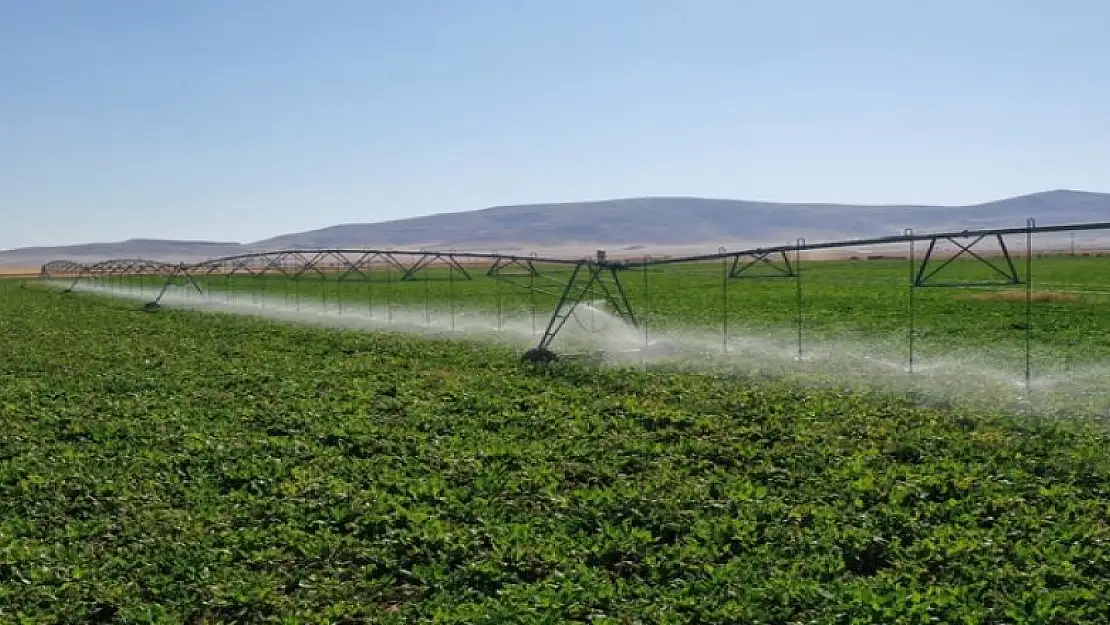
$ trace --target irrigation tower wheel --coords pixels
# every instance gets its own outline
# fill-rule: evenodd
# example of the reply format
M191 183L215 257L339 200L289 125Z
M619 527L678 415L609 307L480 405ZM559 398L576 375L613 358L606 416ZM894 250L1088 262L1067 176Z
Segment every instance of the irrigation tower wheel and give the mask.
M528 349L522 356L522 361L539 365L547 364L558 360L558 356L552 351L546 348L540 347Z

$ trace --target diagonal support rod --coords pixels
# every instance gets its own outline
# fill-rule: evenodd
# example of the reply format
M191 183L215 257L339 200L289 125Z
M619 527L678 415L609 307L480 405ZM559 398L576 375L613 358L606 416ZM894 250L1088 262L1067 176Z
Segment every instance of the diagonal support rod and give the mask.
M523 261L517 258L508 259L504 258L497 258L487 271L486 275L490 277L531 277L540 275L532 260ZM523 270L519 272L507 273L505 270L511 267L517 267Z
M365 252L362 256L352 263L344 254L342 258L347 263L348 267L339 277L337 281L342 282L351 275L357 273L365 281L369 281L370 277L367 272L370 271L370 265L377 254L373 252Z
M185 264L181 264L174 269L174 271L167 276L162 288L159 293L152 302L148 303L148 307L157 306L170 287L178 285L178 278L181 278L181 286L192 286L199 294L204 295L203 291L190 272Z
M401 265L403 273L400 280L409 281L414 279L416 273L429 267L437 261L441 261L446 264L450 271L459 273L465 280L471 280L472 278L469 273L458 261L454 254L450 253L434 252L426 252L417 261L407 268Z
M794 268L786 251L781 251L776 254L772 252L757 250L753 252L738 253L734 258L729 274L729 278L752 277L757 278L787 278L794 277L795 273ZM774 272L769 274L753 275L747 271L757 265L765 265ZM772 255L779 255L781 259L781 265L772 260ZM743 259L748 258L751 259L741 264Z
M544 352L549 350L551 344L585 296L591 292L595 285L604 293L605 297L620 317L633 326L638 326L638 322L619 277L619 267L603 261L581 261L575 268L566 284L537 346L536 351ZM608 274L613 283L611 288L603 277ZM583 269L588 273L583 284Z
M914 280L914 286L918 287L931 286L977 286L997 284L1020 284L1022 281L1002 234L998 233L994 235L998 242L1008 271L1001 268L973 250L974 247L988 237L988 234L980 234L969 243L965 245L956 240L954 236L937 236L929 239L929 245L920 264ZM969 281L939 284L930 282L933 278L950 265L965 254L973 258L988 267L1002 278L1004 282ZM929 264L933 257L937 242L942 239L947 240L958 247L960 250L929 271Z

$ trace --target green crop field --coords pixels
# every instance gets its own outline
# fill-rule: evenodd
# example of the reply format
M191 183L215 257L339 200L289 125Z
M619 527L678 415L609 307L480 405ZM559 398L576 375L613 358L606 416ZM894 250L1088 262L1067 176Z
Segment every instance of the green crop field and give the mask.
M518 347L400 333L318 328L255 317L168 309L143 313L136 300L0 281L0 623L402 623L406 622L775 623L1110 623L1110 463L1103 423L1077 414L922 402L917 396L711 368L695 373L568 363L538 369L520 363ZM1013 357L1030 337L1039 369L1058 375L1097 367L1110 354L1109 259L1038 259L1031 329L1025 326L1025 302L1003 291L916 289L915 338L922 357L972 350L1009 376L1022 367ZM382 275L371 282L214 276L200 282L208 297L294 308L324 302L333 315L396 311L489 315L545 321L559 288L541 294L479 276L468 282L439 270L409 284ZM789 346L796 319L797 285L793 280L732 280L725 290L722 267L712 264L622 275L649 334L690 326L741 351L752 333ZM876 343L897 348L908 327L908 266L902 262L807 263L802 274L805 349ZM134 287L133 278L104 278L104 288Z

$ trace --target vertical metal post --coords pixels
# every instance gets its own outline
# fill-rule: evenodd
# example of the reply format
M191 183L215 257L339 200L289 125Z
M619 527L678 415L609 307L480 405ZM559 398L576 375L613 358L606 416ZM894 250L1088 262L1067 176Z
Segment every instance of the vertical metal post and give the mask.
M646 349L650 341L649 330L647 320L650 314L650 283L648 266L649 258L646 254L643 258L642 271L644 298L643 312L640 317L642 323L644 334L644 346Z
M1032 332L1032 284L1033 280L1032 273L1032 232L1035 227L1035 218L1028 218L1026 225L1026 287L1025 310L1025 368L1024 377L1026 394L1030 394L1031 384L1031 354Z
M393 321L392 294L392 267L388 262L385 266L386 274L386 301L387 323L392 325Z
M529 296L531 311L531 317L532 335L534 336L537 332L537 312L535 282L535 271L529 271ZM533 253L533 257L535 257L536 253Z
M796 241L795 260L796 272L795 271L797 327L797 358L800 362L803 358L803 294L801 278L802 274L801 252L805 242L805 238L798 238Z
M916 267L915 252L915 241L911 238L909 242L908 318L909 323L908 338L908 372L912 375L914 372L915 328L916 324L915 301L915 271ZM914 232L913 228L904 230L904 234L909 237L913 236Z
M451 332L455 331L456 324L455 315L456 308L455 295L456 297L454 277L455 273L454 263L448 264L449 294L450 320L450 326Z
M727 355L728 351L728 324L729 304L728 300L729 268L728 257L722 257L722 349L723 353ZM718 246L718 253L724 253L725 249L723 246Z
M295 307L297 312L300 312L301 308L301 281L300 279L303 269L298 266L293 276L294 286Z
M371 262L367 261L365 274L363 277L366 283L367 291L366 295L367 299L367 311L369 320L374 321L373 296L373 271L371 266Z
M284 266L287 271L285 277L287 282L285 286L286 296L286 308L289 309L295 305L295 291L297 284L297 262L295 258L291 260L286 259ZM293 290L288 289L290 280L292 282Z
M430 275L425 271L425 297L424 301L425 317L425 321L426 327L430 327L431 324L430 319Z
M339 274L337 269L336 284L336 294L337 312L339 316L343 316L343 303L345 287L345 280L343 274Z
M286 293L285 302L285 306L287 310L292 308L295 303L295 296L294 292L297 282L297 278L296 274L297 270L295 259L291 260L287 258L283 261L286 272L284 275L286 283L283 289ZM294 291L288 288L291 284L294 288Z
M287 258L283 257L279 259L281 276L286 281L282 283L281 290L283 297L283 308L287 311L290 307L290 303L291 293L287 287L288 285L289 275L287 271L288 267L288 262ZM205 292L207 293L207 288Z
M503 331L503 281L496 272L493 277L497 286L497 328L498 332Z

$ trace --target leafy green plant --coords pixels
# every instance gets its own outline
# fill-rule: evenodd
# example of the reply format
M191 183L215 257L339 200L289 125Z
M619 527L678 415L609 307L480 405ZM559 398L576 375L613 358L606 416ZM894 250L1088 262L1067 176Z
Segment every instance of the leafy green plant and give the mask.
M462 341L432 341L400 334L319 330L257 319L165 309L150 315L124 300L0 285L0 613L1 622L231 623L572 622L617 623L1002 622L1105 622L1110 590L1106 433L1095 423L1014 416L990 409L924 407L911 397L796 385L787 380L555 365L540 373L520 364L514 351ZM698 306L676 291L657 304Z

